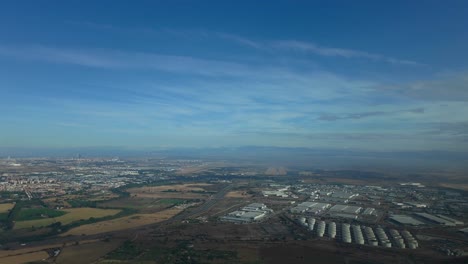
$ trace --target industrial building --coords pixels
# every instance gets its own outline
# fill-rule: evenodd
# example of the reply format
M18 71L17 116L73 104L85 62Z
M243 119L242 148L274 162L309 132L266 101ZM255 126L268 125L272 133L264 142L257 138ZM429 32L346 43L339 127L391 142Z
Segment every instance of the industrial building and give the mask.
M353 198L359 196L359 194L346 192L341 191L338 191L331 193L331 195L328 195L322 198L324 200L328 202L337 203L347 203Z
M361 213L364 215L375 215L376 213L376 212L375 208L367 208Z
M332 207L331 207L329 211L332 212L350 214L359 214L362 209L362 207L357 206L343 205L337 204Z
M242 208L243 211L263 211L268 210L265 204L261 203L252 203Z
M440 216L442 215L437 216L425 213L415 213L415 215L429 222L441 225L450 226L462 225L464 223L463 222L455 220L445 216Z
M253 203L248 205L237 211L232 212L222 217L221 218L222 221L226 221L238 223L245 223L252 222L260 220L273 211L264 204L260 203Z
M309 212L307 213L317 214L324 211L331 206L331 205L327 203L313 202L303 202L297 205L297 206L290 209L291 213L304 213Z
M447 221L451 222L456 225L464 225L464 222L459 220L454 219L447 216L438 214L437 216L440 218L441 218Z
M410 216L406 215L391 215L389 219L399 224L404 225L411 225L413 226L424 225L424 223L418 220L417 220Z

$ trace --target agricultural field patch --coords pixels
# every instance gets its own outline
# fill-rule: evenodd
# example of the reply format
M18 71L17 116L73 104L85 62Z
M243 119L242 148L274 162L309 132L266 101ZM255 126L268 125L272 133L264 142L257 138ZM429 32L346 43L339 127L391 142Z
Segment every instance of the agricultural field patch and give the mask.
M24 221L41 219L48 218L53 218L62 216L68 213L65 211L57 210L46 208L22 208L16 215L14 220L17 221Z
M98 241L98 242L82 244L66 247L62 251L54 263L61 264L71 264L92 263L108 253L121 245L121 240L112 240L107 242L103 241Z
M15 204L13 203L3 203L1 204L0 205L0 213L6 213L13 208Z
M146 214L136 214L128 216L95 223L83 225L72 229L62 235L62 236L71 235L90 235L109 232L128 229L151 224L156 223L167 220L176 215L182 211L182 209L176 208L171 208L156 213Z
M112 200L97 204L100 208L126 208L135 209L142 213L152 213L157 212L170 207L176 205L182 204L187 202L187 200L181 199L172 199L168 198L164 199L155 198L137 197L124 197L124 198Z
M63 225L69 224L76 221L82 220L86 220L92 217L95 218L100 218L108 216L114 215L120 212L122 210L114 209L109 209L87 208L74 208L70 209L66 209L62 210L67 213L58 217L33 220L23 221L17 221L15 224L14 229L28 228L33 227L38 227L47 226L57 222L59 222Z
M12 256L26 254L45 250L49 248L59 247L62 245L60 244L51 244L47 245L34 247L23 248L14 250L0 250L0 263L3 263L3 259Z
M5 257L0 258L0 263L5 264L10 264L27 263L41 261L48 258L49 256L47 252L45 251L36 251L38 252L34 252L17 255L13 256Z

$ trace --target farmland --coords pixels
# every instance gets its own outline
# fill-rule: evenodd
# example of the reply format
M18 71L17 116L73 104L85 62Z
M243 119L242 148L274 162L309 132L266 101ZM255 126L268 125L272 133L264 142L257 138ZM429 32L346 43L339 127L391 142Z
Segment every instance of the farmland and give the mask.
M70 235L90 235L128 229L142 226L160 222L169 219L182 211L182 209L176 208L171 208L156 213L146 214L137 214L105 221L84 225L74 228L61 235L63 236Z
M13 208L15 204L13 203L2 203L4 204L0 204L0 213L6 213L11 209Z
M120 210L114 209L108 209L86 208L74 208L72 209L64 209L65 214L58 217L24 221L17 221L15 224L14 229L29 228L33 226L36 227L46 226L57 222L61 222L62 226L76 221L82 220L86 220L92 217L97 218L114 215L120 212Z
M0 250L0 263L4 264L13 263L24 263L28 262L39 261L45 258L48 258L48 255L45 250L49 248L53 248L62 246L59 244L51 244L49 245L36 247L19 249L17 250Z
M59 217L63 215L67 214L67 212L63 211L46 208L24 208L19 211L15 218L15 221L22 221L35 220L45 218L52 218Z
M95 261L109 252L117 248L122 242L118 240L114 240L108 242L100 241L89 243L70 246L63 249L60 255L56 259L55 263L60 264L72 264L91 263Z
M104 202L98 204L99 207L104 208L126 208L135 209L142 213L153 213L169 207L173 205L177 205L186 201L182 199L161 199L157 198L137 197L126 197L112 200Z
M0 258L1 263L4 264L9 264L26 263L38 261L40 261L44 259L46 259L50 256L44 251L39 251L35 252L27 253L24 254Z
M7 263L5 264L14 263L21 263L38 262L44 259L50 259L50 255L47 253L59 248L61 251L59 255L55 260L55 263L91 263L119 246L122 242L122 240L114 239L111 241L89 240L84 240L77 243L74 242L57 244L51 244L28 248L23 248L15 250L0 250L0 263Z

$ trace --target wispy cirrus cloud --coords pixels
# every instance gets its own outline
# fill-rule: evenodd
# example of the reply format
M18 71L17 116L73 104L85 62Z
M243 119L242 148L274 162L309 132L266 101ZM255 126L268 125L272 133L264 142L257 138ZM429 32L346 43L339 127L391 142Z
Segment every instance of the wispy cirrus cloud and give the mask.
M468 121L465 121L461 122L441 122L435 123L431 125L433 130L431 130L430 134L443 134L453 136L463 136L468 137Z
M365 59L393 64L416 66L425 65L412 60L402 59L370 52L340 47L332 47L318 44L313 42L293 39L285 40L264 39L262 40L254 39L237 34L217 31L205 30L162 28L158 29L140 28L123 28L106 24L101 24L90 22L69 22L75 25L90 27L96 29L138 33L168 34L179 37L197 38L204 38L219 39L229 41L233 43L247 47L270 52L275 51L292 52L290 51L308 53L326 57L334 57L350 59Z
M373 60L377 61L381 61L394 64L415 65L421 65L423 64L414 61L408 60L399 59L378 54L362 51L350 49L331 47L322 46L314 43L295 40L285 40L281 41L275 41L271 43L271 46L278 49L282 49L310 53L323 56L331 57L354 58L361 58Z
M311 42L296 40L254 40L240 35L228 33L212 31L188 31L193 37L193 34L199 34L205 37L215 37L230 41L245 46L257 49L261 49L267 51L278 51L289 52L291 51L315 54L316 55L328 57L336 57L350 59L354 58L359 59L365 59L393 64L407 65L412 66L423 66L424 64L411 60L401 59L374 53L352 49L324 46ZM180 33L180 31L175 31Z
M25 60L33 60L76 65L96 68L119 69L151 69L163 71L190 74L206 75L210 76L219 75L233 76L240 75L247 75L250 71L248 67L234 62L230 62L219 60L209 60L186 56L167 55L151 53L137 52L126 52L115 50L92 49L92 50L75 49L59 48L35 45L19 46L14 47L8 46L0 46L0 56L9 57Z
M402 97L406 97L419 100L432 101L455 101L464 102L468 101L468 71L463 71L461 72L455 72L443 74L431 79L422 80L405 83L394 85L384 85L375 87L375 90L381 92Z
M412 109L403 110L391 111L374 111L355 113L338 114L326 113L320 115L317 119L323 121L335 121L339 120L356 119L362 119L370 117L381 116L386 116L399 114L404 113L422 114L426 110L423 108L416 108Z

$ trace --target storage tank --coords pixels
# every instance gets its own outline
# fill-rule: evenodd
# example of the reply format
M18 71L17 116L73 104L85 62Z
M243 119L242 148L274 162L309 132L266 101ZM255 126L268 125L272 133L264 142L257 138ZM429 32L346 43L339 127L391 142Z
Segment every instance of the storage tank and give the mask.
M408 248L412 249L416 249L417 248L417 244L413 242L407 242L408 246Z
M319 237L323 237L325 230L326 225L324 221L319 221L317 227L317 236Z
M358 225L353 225L352 228L353 232L354 242L361 245L364 244L364 239L362 234L361 227Z
M405 241L408 247L408 248L412 249L416 249L418 247L418 243L417 241L412 235L409 231L405 230L401 232L401 234Z
M388 238L388 237L383 229L384 228L378 227L375 229L377 237L381 246L387 247L391 247L392 245Z
M308 221L308 226L310 231L313 231L314 230L315 222L316 222L315 218L309 218Z
M328 237L329 237L333 239L336 237L336 226L335 222L330 222L328 225Z
M344 222L341 226L341 237L343 242L347 243L351 243L350 225L345 223Z
M304 226L307 226L306 222L306 218L304 217L300 217L299 219L299 223Z
M393 241L398 248L405 248L405 244L403 239L398 231L394 229L391 229L389 233L393 240Z
M365 237L367 241L368 244L373 246L377 246L378 244L378 242L372 228L370 227L364 227L364 231Z

